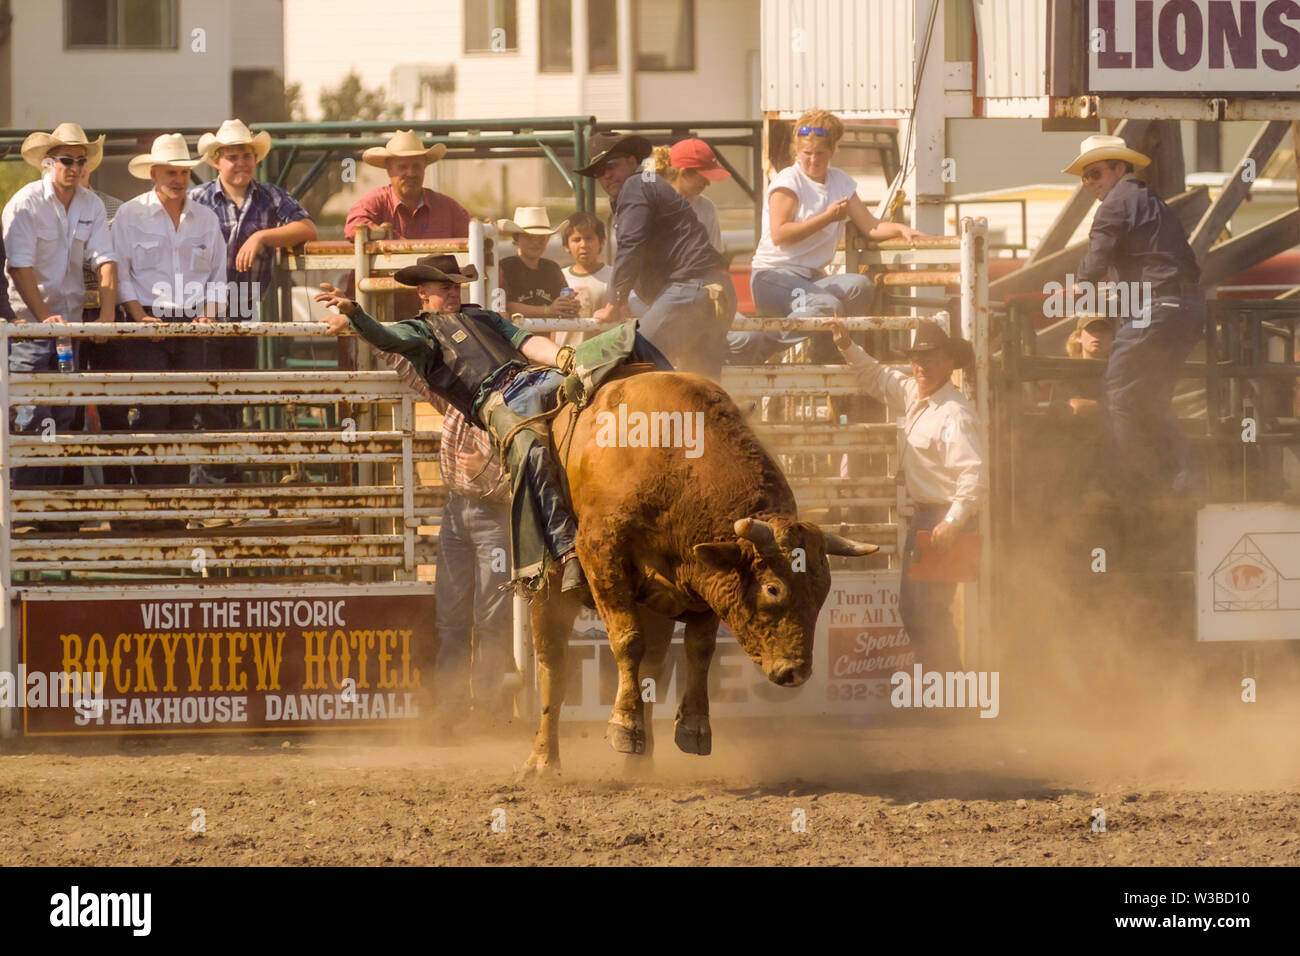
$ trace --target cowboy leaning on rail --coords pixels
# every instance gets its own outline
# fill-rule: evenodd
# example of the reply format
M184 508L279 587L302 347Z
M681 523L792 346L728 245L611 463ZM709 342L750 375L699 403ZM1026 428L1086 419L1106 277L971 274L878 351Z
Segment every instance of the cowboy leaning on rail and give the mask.
M324 283L316 300L337 307L342 315L323 318L334 335L349 325L375 348L402 355L433 390L471 420L481 423L504 449L511 480L511 513L514 584L539 585L546 575L547 555L562 562L562 591L580 589L586 582L575 552L576 522L564 494L561 472L547 445L548 426L545 420L520 425L554 407L566 374L575 368L574 350L516 327L499 314L472 304L460 305L459 284L478 278L472 264L459 273L454 255L426 256L395 274L399 283L416 286L426 310L416 317L387 325L380 324L333 286ZM627 323L580 346L596 362L578 362L583 370L597 363L606 370L628 357L669 368L668 362ZM443 302L442 311L433 311L435 293ZM546 547L532 534L539 527Z

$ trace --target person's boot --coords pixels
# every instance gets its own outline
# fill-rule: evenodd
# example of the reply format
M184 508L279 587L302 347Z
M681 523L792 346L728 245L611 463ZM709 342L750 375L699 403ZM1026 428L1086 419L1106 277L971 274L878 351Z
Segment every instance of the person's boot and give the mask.
M576 553L564 561L562 569L561 592L567 592L581 590L588 585Z

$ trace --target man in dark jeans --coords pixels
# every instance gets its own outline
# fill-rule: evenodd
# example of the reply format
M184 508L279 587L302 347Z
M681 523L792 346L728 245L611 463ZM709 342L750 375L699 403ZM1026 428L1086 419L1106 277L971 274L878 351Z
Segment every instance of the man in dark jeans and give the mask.
M663 353L677 369L719 379L726 350L726 336L736 309L736 296L723 257L710 243L708 233L687 200L651 170L639 171L640 163L651 154L651 145L641 136L598 132L589 140L590 163L574 172L597 179L609 197L615 216L616 249L609 305L594 314L596 320L628 318L627 301L633 291L650 306L638 324L640 333Z
M1090 136L1084 141L1080 155L1064 172L1079 176L1101 203L1093 219L1088 252L1076 271L1079 281L1096 282L1111 275L1128 286L1131 308L1115 338L1104 375L1100 407L1103 441L1109 446L1113 494L1128 501L1144 501L1163 494L1197 496L1202 488L1170 404L1183 362L1203 336L1206 316L1205 296L1199 287L1200 271L1176 214L1144 183L1134 177L1133 170L1149 165L1149 157L1128 148L1120 136Z
M99 274L111 304L117 267L102 202L80 183L86 171L94 169L103 158L103 136L91 141L80 127L66 122L50 133L34 132L24 141L21 152L25 161L43 171L40 179L19 188L0 214L6 251L7 301L11 321L61 325L82 321L85 296L83 265L88 262ZM13 426L17 433L61 434L82 429L83 407L78 405L17 406ZM10 372L28 373L51 372L59 369L54 338L12 340L7 358ZM80 474L58 465L15 469L11 479L16 486L80 484Z
M226 247L216 214L188 196L190 170L200 161L191 158L183 135L176 133L157 136L149 153L131 158L127 168L134 177L151 181L153 188L120 206L111 232L119 266L119 296L129 322L210 322L224 311L226 304ZM196 337L174 337L155 342L144 339L121 340L112 360L116 371L187 371L204 369L204 340ZM147 433L164 430L193 431L198 410L194 404L175 402L166 405L146 404L140 408L139 430ZM135 468L138 484L189 484L189 465L151 465Z
M436 661L433 680L438 727L446 733L469 714L472 690L474 714L488 722L510 719L510 698L503 693L505 672L514 668L511 660L512 604L508 590L510 542L510 478L489 434L466 419L460 411L430 389L407 359L392 353L380 353L406 385L443 415L439 454L439 473L447 494L439 526L435 586L436 610L433 641L427 660Z
M340 314L324 318L331 333L340 334L349 325L376 349L404 357L432 392L442 397L470 420L489 430L500 443L510 437L507 452L516 529L540 528L544 541L527 549L512 547L512 582L534 586L544 580L547 563L545 552L562 566L562 591L585 588L585 577L576 555L577 525L564 494L560 468L546 444L546 423L517 428L518 423L545 410L572 364L573 350L514 326L497 313L469 304L461 306L460 286L478 277L473 265L460 270L453 255L427 256L396 274L400 283L416 286L425 310L416 317L383 326L335 287L325 284L316 299L339 309Z

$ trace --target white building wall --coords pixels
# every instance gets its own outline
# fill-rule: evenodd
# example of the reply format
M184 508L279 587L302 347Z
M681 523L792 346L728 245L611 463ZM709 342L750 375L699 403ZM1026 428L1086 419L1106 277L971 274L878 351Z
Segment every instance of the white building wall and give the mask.
M353 0L284 0L284 65L286 81L301 83L304 107L308 119L320 119L319 95L322 89L337 86L350 71L356 70L366 88L380 87L389 93L393 65L402 62L450 63L459 59L462 41L460 0L386 0L379 15L368 13Z
M763 91L762 109L795 116L812 108L828 109L843 116L884 117L902 116L912 105L912 3L907 0L762 0L761 14Z
M758 115L748 116L748 106L753 100L750 87L753 81L749 65L749 57L760 48L760 7L756 0L696 0L696 70L689 72L640 72L636 78L636 117L609 117L613 120L628 118L645 121L758 120Z
M696 70L688 73L639 73L636 84L636 116L631 115L626 74L634 65L621 57L618 72L588 73L583 81L574 73L539 73L538 4L533 0L519 0L517 50L500 53L463 53L463 0L388 0L383 18L359 20L354 0L284 0L285 80L300 83L308 118L319 119L319 91L336 85L351 69L357 72L365 86L391 92L392 66L404 62L456 65L456 91L452 99L454 117L466 119L595 114L602 121L745 118L753 81L746 58L759 49L758 0L696 0ZM620 32L632 29L625 17L619 24Z
M284 61L283 0L233 0L229 3L233 38L231 66L236 69L272 69L283 73Z
M232 51L231 8L227 0L185 0L179 6L179 48L174 51L64 50L63 3L56 0L14 0L12 30L12 123L13 127L50 129L59 122L73 121L90 130L111 127L214 126L229 117ZM191 52L191 35L196 27L205 30L206 53Z

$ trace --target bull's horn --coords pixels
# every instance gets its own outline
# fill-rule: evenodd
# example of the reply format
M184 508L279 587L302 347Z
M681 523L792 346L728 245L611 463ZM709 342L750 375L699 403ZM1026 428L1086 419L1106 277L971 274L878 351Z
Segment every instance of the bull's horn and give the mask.
M740 537L748 540L755 544L761 552L780 551L776 544L774 530L770 524L760 519L747 517L736 520L733 526L736 534Z
M879 551L879 546L872 544L858 542L827 531L824 535L825 541L825 551L827 555L842 556L864 556Z

